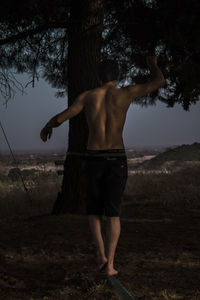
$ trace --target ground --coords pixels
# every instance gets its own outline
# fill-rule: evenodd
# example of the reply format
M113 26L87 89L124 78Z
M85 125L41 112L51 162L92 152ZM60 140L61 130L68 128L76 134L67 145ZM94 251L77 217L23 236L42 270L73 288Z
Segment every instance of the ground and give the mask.
M95 249L91 236L87 216L66 214L54 216L42 214L34 217L22 217L2 218L0 222L1 233L0 238L0 299L9 300L40 300L44 299L57 300L71 299L76 300L89 299L93 300L102 299L116 300L120 298L104 273L98 271L95 258ZM116 252L115 266L119 273L117 277L130 293L138 300L146 299L161 300L169 299L196 300L200 299L200 259L199 255L200 245L199 233L200 229L200 209L178 207L167 208L155 203L143 204L133 204L127 202L122 208L121 225L121 233ZM102 227L105 231L105 219Z

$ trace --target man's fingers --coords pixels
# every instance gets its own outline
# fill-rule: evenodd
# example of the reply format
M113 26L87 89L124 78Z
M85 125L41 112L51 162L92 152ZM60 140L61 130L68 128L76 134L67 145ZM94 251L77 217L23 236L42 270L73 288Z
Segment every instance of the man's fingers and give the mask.
M46 141L47 139L46 134L42 131L41 130L40 136L43 141Z
M43 141L47 141L47 138L43 136L42 139Z
M48 138L50 139L52 134L52 129L48 129L48 130L45 128L43 128L40 134L40 136L43 141L47 141L47 137Z
M47 137L50 139L52 134L52 130L51 129L48 133L49 136Z

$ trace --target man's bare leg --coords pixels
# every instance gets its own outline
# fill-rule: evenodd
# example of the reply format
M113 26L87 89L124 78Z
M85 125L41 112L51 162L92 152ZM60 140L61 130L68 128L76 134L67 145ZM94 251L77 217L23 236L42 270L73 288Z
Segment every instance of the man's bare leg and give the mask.
M89 222L93 237L94 242L96 246L97 252L97 261L100 269L106 264L107 260L107 259L105 255L104 241L103 240L101 230L101 216L95 215L88 215L89 219Z
M111 276L113 275L117 275L118 273L118 271L114 269L114 260L115 252L118 241L120 234L121 228L120 221L120 217L107 217L106 224L106 256L108 260L107 267L106 272L107 270L107 275Z

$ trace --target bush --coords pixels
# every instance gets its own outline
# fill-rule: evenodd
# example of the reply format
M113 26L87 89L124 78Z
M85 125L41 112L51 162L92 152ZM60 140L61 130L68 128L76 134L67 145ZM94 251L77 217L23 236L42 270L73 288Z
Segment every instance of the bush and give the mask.
M8 180L8 177L5 175L4 174L0 174L0 182L4 182Z
M20 169L18 168L11 168L9 171L8 176L12 181L16 181L20 179Z

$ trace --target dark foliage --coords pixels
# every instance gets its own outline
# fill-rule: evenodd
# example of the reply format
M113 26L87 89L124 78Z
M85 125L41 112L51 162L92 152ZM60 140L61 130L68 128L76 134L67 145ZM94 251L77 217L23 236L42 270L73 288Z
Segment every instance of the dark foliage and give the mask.
M104 27L102 37L101 58L115 58L119 61L121 72L121 86L125 83L140 83L146 81L149 75L145 60L145 55L159 54L159 64L167 80L166 86L158 92L154 92L146 98L139 99L135 102L143 105L152 104L158 99L172 106L177 102L182 104L185 110L189 109L190 104L199 100L200 88L200 22L199 18L200 8L200 2L196 0L189 1L185 0L125 0L121 1L113 0L105 0ZM71 1L58 0L54 1L40 0L15 1L9 0L1 4L0 19L0 53L1 57L0 66L1 71L14 70L20 73L25 72L30 74L30 83L33 87L36 80L42 75L53 87L58 88L58 96L66 95L67 81L68 29L70 14ZM1 89L5 97L5 83L8 78L0 76Z
M9 170L8 176L12 181L16 181L16 180L20 179L20 169L18 168L13 168Z

